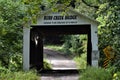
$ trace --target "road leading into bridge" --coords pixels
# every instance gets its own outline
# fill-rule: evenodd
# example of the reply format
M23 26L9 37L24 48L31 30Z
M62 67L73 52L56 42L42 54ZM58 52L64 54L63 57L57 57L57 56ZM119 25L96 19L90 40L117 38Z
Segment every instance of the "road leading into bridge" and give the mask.
M71 69L70 70L74 69L78 69L77 68L75 61L69 57L60 52L56 51L46 48L44 48L44 58L48 60L48 62L52 65L52 69L55 70L66 70L69 69L67 70Z

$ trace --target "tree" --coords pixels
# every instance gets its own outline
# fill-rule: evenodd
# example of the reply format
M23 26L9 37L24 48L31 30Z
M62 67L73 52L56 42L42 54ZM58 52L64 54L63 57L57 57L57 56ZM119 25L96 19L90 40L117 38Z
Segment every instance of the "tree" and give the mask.
M15 67L22 67L17 65L18 64L22 65L21 64L22 58L20 55L22 54L22 25L23 21L22 20L24 16L24 11L22 10L22 6L20 2L11 0L0 0L0 57L1 65L6 67L7 68L10 66L8 65L13 65Z
M70 54L72 53L73 56L79 56L80 58L81 54L88 52L87 51L87 47L86 49L87 43L87 39L86 35L65 35L64 37L64 41L63 48L65 53L69 55Z
M113 0L115 1L109 0L111 1L106 0L105 2L101 4L98 11L97 12L98 17L97 19L100 23L99 28L98 26L99 30L99 33L98 31L99 37L99 43L100 55L103 56L103 49L107 46L112 46L113 50L114 49L116 55L115 62L111 65L115 65L119 70L120 64L120 59L119 61L120 55L120 47L119 49L120 45L120 40L119 42L120 36L120 31L119 33L120 27L120 13L119 9L120 11L120 7L119 4L120 6L120 1L118 0Z

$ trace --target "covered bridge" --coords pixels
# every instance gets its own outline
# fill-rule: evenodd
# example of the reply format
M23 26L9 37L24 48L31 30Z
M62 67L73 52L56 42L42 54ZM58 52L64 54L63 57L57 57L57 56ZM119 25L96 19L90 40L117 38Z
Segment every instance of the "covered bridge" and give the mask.
M23 45L23 69L25 70L29 70L32 65L38 69L39 69L43 67L43 36L47 35L64 34L87 34L88 36L87 53L87 63L92 66L98 66L99 53L98 46L98 41L97 30L98 22L76 11L71 8L68 8L66 14L67 15L62 15L63 10L61 5L59 5L56 7L58 10L58 12L55 12L51 10L52 9L42 12L38 18L37 23L38 24L28 24L33 28L24 27L23 32L24 30ZM37 33L34 35L32 35L32 33L33 31ZM36 31L34 31L35 29Z

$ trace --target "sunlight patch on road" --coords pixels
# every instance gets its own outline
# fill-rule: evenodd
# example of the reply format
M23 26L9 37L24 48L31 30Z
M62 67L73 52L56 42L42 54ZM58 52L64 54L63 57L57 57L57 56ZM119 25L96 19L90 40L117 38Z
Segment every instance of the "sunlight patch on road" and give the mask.
M73 60L48 60L51 65L52 65L52 69L56 70L57 69L61 70L66 69L77 69L76 64Z

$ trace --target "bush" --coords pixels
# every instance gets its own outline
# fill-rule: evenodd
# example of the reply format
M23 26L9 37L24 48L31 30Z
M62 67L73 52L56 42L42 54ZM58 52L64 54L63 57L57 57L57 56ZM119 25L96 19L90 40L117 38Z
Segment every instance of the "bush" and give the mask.
M64 41L63 48L64 52L68 54L72 53L72 55L80 56L81 54L86 52L85 48L86 50L87 40L87 36L85 35L67 35L64 37Z
M16 72L12 72L10 71L6 73L4 72L0 73L0 80L40 80L40 79L39 75L38 77L35 71L24 72L22 71Z
M76 62L78 69L86 69L87 63L87 54L83 53L83 55L82 53L80 57L75 57L74 60Z
M9 70L5 68L0 66L0 74L4 72L5 73L9 72Z
M10 57L10 61L8 67L9 65L8 69L9 67L9 70L13 71L17 71L22 70L22 55L20 54L15 54Z
M112 80L112 74L108 71L106 69L93 67L87 67L85 70L84 69L80 75L79 80Z
M25 12L22 7L23 6L19 0L16 1L12 0L0 0L0 56L1 66L3 66L7 68L9 68L9 65L12 64L16 67L14 68L19 68L19 67L14 65L14 64L10 62L13 55L14 57L15 53L17 56L17 54L21 54L22 56L22 44L23 40L22 42L23 28L22 29L23 22L24 12ZM18 59L20 58L17 57L15 57L13 58L17 60L11 60L14 61L17 66L18 64L16 63L20 63Z
M113 80L120 80L120 72L116 72L118 73L114 73L113 78Z

